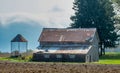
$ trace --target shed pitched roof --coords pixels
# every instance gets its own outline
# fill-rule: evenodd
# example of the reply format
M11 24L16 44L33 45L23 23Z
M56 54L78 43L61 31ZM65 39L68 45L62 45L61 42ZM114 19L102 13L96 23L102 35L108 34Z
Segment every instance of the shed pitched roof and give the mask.
M44 28L41 34L41 36L40 36L38 41L41 42L73 42L82 43L87 42L92 40L95 34L96 30L95 28L84 28L70 29L66 29L58 28L60 29L54 28Z
M88 52L92 47L91 45L87 46L83 46L75 47L76 46L72 47L45 47L42 49L40 50L44 53L59 53L61 54L62 53L67 54L71 53L69 54L87 54ZM47 52L44 50L47 49L48 49ZM38 53L39 53L39 52L38 51Z
M15 37L10 41L13 42L27 42L27 41L21 34L17 34L16 37Z
M82 47L75 48L77 47L75 47L72 49L67 48L66 50L66 48L64 49L65 48L57 50L55 53L64 53L77 54L87 54L89 50L90 50L92 46L88 46L83 49L81 49Z

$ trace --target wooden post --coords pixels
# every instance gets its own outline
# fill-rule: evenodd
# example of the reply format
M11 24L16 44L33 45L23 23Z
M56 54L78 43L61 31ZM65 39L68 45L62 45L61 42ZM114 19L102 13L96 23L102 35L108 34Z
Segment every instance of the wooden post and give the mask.
M18 42L18 46L19 52L18 50L20 56L20 42Z
M26 43L26 57L28 54L28 42L24 42Z
M11 57L12 55L12 41L11 43Z
M26 42L26 52L28 52L28 42Z

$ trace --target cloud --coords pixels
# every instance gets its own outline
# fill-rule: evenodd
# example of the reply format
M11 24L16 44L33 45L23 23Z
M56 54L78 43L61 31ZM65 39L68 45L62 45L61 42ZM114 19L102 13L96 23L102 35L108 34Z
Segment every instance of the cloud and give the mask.
M55 6L54 5L50 11L53 12L59 12L66 11L60 7L61 6L56 5Z
M18 12L16 11L21 12L28 12L35 13L44 12L50 10L52 8L57 5L59 7L67 11L70 11L72 9L73 5L73 3L71 3L75 0L0 0L0 12L4 13L7 12Z
M73 0L34 0L36 1L32 0L14 0L10 1L6 0L0 0L0 26L6 26L10 24L10 23L17 22L23 22L31 24L31 21L34 22L38 23L38 25L41 25L45 27L60 27L60 28L64 27L68 27L71 22L70 20L70 16L74 13L72 9L73 4Z
M36 22L37 24L38 26L38 24L43 26L44 27L59 28L57 27L61 28L68 27L70 23L70 21L69 17L70 17L67 13L63 12L57 12L59 13L54 12L48 13L42 13L36 14L19 12L20 13L4 13L0 14L0 26L6 26L14 22L22 22L29 23L31 25L35 25L36 24L31 24L31 22L32 20L32 22Z

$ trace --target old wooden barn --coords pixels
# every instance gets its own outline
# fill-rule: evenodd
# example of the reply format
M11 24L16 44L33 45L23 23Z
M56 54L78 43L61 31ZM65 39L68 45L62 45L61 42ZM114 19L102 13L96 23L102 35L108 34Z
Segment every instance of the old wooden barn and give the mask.
M40 51L36 53L33 54L33 60L36 61L44 61L48 62L52 61L53 62L57 61L62 62L91 62L98 61L99 59L99 38L97 32L98 31L94 28L87 28L71 29L55 28L44 28L40 36L38 41L39 41L40 44L38 48Z

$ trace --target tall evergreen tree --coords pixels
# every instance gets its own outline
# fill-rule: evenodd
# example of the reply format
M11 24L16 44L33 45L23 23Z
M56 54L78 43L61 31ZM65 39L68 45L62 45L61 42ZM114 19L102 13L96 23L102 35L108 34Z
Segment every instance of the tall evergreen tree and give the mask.
M74 0L73 7L73 8L75 11L75 15L73 16L71 16L71 21L72 19L73 23L71 23L71 28L97 28L98 33L100 38L101 43L104 44L105 47L114 47L115 45L115 41L116 41L118 36L117 35L115 31L114 31L115 29L114 24L114 20L113 16L116 14L113 12L113 8L111 4L113 4L108 0Z

